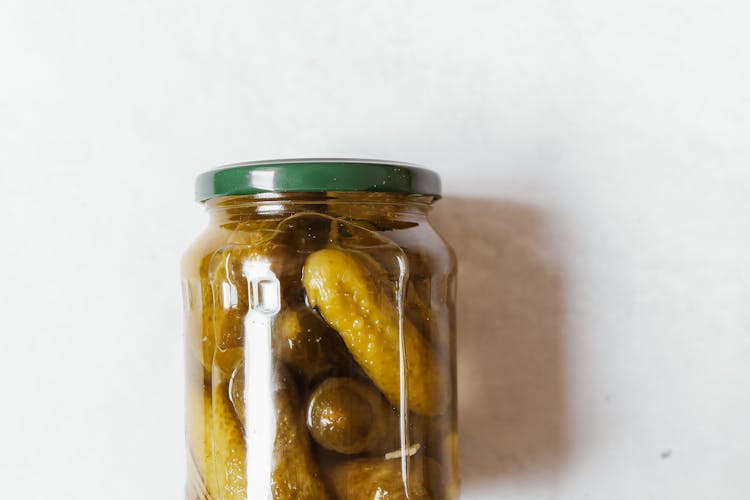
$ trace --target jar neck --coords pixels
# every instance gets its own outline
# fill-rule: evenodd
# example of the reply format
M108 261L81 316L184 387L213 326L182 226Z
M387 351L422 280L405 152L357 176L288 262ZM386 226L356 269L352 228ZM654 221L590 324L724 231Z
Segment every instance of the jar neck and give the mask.
M300 212L311 212L351 220L371 220L386 219L418 222L424 220L431 209L432 204L437 198L430 196L418 196L395 193L330 192L326 193L263 193L259 194L221 197L207 200L204 204L214 225L262 219L281 219Z

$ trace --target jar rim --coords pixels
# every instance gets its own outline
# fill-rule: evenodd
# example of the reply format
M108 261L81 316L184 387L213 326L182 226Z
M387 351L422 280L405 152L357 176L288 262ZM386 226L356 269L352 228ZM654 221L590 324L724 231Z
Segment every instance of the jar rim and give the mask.
M244 162L222 166L199 175L196 180L196 201L203 202L214 197L268 193L303 192L388 192L419 196L441 197L441 183L439 175L435 172L411 163L371 159L341 158L296 158Z

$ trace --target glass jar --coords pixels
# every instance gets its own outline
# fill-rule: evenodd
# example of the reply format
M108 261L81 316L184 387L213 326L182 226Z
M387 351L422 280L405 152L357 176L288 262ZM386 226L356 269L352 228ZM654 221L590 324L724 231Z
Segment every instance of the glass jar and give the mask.
M186 416L188 451L187 499L235 500L242 499L455 499L458 495L455 360L455 260L452 252L430 225L426 216L440 195L440 178L433 172L405 164L355 160L289 160L232 165L201 175L197 182L197 198L209 209L210 225L184 255L182 273L186 320Z

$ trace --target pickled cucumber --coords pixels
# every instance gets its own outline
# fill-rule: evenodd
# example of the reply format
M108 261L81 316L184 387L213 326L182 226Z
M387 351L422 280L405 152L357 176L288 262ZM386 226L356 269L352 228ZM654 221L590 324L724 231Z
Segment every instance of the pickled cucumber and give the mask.
M286 310L277 317L273 330L273 350L277 358L283 362L301 376L307 386L311 386L325 375L349 373L356 369L356 365L339 335L313 311L303 306Z
M213 448L212 463L214 467L218 486L218 493L216 497L225 500L246 500L246 450L244 433L229 396L229 386L227 382L222 382L214 387L212 400L213 412L212 418L213 436Z
M189 479L193 482L190 486L193 492L201 498L207 495L211 498L217 498L217 485L213 463L212 438L212 406L210 392L196 384L191 384L187 387L186 398L186 422L188 441L188 459L194 468L194 473Z
M305 427L303 410L294 382L286 371L279 371L279 388L276 392L277 430L274 446L274 468L272 476L272 493L275 500L317 499L326 500L329 496L312 453L309 436Z
M386 451L394 449L399 443L399 422L396 414L375 387L362 381L347 377L327 378L317 387L308 400L307 411L307 425L314 440L324 448L344 454L354 454L366 451Z
M440 478L439 466L432 460L421 457L414 457L410 464L408 478L408 497L402 474L402 460L394 459L388 460L373 458L365 458L349 461L333 467L329 475L330 480L337 496L341 500L379 500L383 499L394 500L435 500L443 498L441 492L430 489L439 490L441 486L433 487L433 478Z
M285 368L279 367L277 371L277 389L274 396L276 417L276 434L274 442L274 462L271 480L273 500L291 500L305 498L325 500L329 497L312 453L310 439L304 425L304 415L299 393L291 376ZM244 399L245 377L243 360L233 372L230 382L226 387L239 425L229 429L222 429L220 434L215 434L216 446L235 445L238 429L243 435L237 454L224 454L216 457L217 475L228 474L230 478L236 471L234 464L242 464L243 478L235 483L244 487L245 444L244 430L247 417ZM234 490L225 485L221 492L228 491L234 495ZM228 496L219 498L245 498L245 496Z
M310 305L317 308L325 320L340 334L354 358L377 386L394 406L399 406L401 376L399 370L399 313L392 299L377 286L367 268L354 252L332 248L317 251L308 257L303 270L303 282ZM440 360L420 333L408 319L404 318L403 324L409 409L420 414L433 415L442 413L448 403L446 378Z

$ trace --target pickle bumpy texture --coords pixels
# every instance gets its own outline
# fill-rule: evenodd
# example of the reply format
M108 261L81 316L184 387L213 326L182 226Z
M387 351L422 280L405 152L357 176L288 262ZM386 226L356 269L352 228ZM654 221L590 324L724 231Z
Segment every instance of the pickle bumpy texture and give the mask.
M276 424L276 434L274 444L274 466L271 479L273 500L293 500L305 498L324 500L329 498L313 455L310 439L305 427L303 409L297 387L285 368L277 369L277 388L275 392ZM231 412L227 405L219 407L222 411L218 412L214 403L214 420L222 425L214 425L216 468L221 494L216 499L246 500L246 480L245 476L246 456L244 429L246 418L243 399L244 387L244 362L240 362L236 369L229 388L225 383L215 395L223 400L229 393L232 407Z
M214 466L218 490L216 497L228 500L245 500L246 484L245 470L246 466L245 453L245 441L244 434L229 395L229 384L223 383L215 387L213 393L213 463L207 467ZM209 492L213 486L209 485Z
M303 410L297 389L291 377L284 369L279 372L279 387L276 393L277 423L277 432L274 447L275 463L272 478L272 494L274 500L292 500L305 499L328 500L329 496L314 458L309 436L305 427Z
M366 264L352 251L330 248L314 252L306 260L303 271L303 282L310 305L316 307L325 320L339 333L356 361L391 403L398 408L400 399L400 388L399 355L400 351L399 312L389 295L374 282ZM442 365L424 337L408 319L403 318L403 329L408 390L407 395L409 410L425 415L435 415L443 412L447 404L446 385L442 370Z

